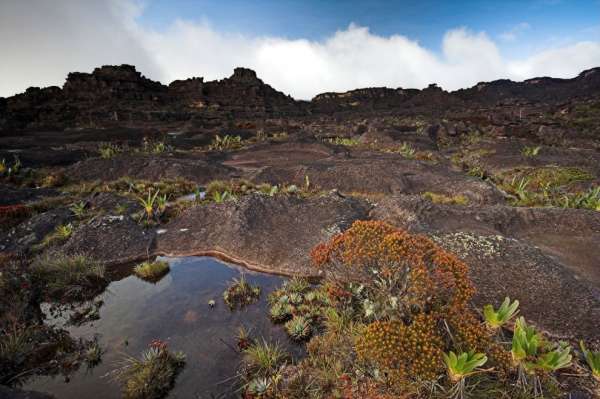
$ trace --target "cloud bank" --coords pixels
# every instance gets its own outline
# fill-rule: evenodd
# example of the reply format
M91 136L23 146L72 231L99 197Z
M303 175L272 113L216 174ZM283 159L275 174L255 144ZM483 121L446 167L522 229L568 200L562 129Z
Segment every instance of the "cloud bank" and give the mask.
M24 91L28 86L61 85L69 71L87 71L104 64L132 63L148 77L167 83L175 79L202 76L207 80L219 79L230 75L235 66L245 66L256 70L260 77L275 88L300 99L308 99L321 92L349 90L360 87L377 86L421 88L435 82L448 90L471 86L479 82L503 78L521 80L538 76L571 77L583 70L600 65L600 41L588 41L542 50L520 59L513 59L502 54L497 44L485 32L474 32L462 27L448 31L441 39L441 52L435 52L402 35L382 36L371 33L368 28L351 24L322 41L296 40L274 37L252 37L219 31L207 21L196 22L177 20L164 30L152 30L139 23L140 8L137 3L127 1L63 0L48 1L42 0L5 0L0 5L0 52L3 56L0 65L0 97Z

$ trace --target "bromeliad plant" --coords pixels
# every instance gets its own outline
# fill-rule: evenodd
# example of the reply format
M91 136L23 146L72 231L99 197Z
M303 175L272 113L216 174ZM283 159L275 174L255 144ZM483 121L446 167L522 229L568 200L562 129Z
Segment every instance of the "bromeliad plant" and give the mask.
M584 342L580 340L580 347L587 363L591 369L593 377L600 383L600 352L594 352L586 348Z
M157 190L153 195L150 189L146 198L141 196L137 197L139 202L144 210L144 214L141 216L145 215L148 222L152 220L155 213L155 204L160 190Z
M471 375L477 373L476 369L484 365L488 360L486 355L482 353L477 353L473 351L459 353L458 355L451 351L447 354L443 353L444 362L446 366L449 378L454 385L450 392L451 398L458 398L462 399L464 395L466 383L465 382L466 377Z
M510 298L506 297L501 305L498 310L495 310L492 305L489 304L484 306L483 311L484 316L487 326L493 330L497 330L507 323L511 319L518 313L518 309L519 303L517 300L511 303Z

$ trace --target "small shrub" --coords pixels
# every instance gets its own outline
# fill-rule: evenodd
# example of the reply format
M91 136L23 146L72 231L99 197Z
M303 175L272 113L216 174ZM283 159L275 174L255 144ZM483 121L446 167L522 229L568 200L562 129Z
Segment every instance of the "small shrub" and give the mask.
M156 282L166 275L170 270L169 262L157 260L153 262L145 262L138 265L134 269L134 273L140 278L147 281Z
M172 352L168 350L166 343L159 341L154 341L147 350L143 352L141 358L127 357L124 362L124 365L115 371L116 379L123 384L123 396L128 399L156 399L163 398L173 386L177 375L185 364L185 355L180 352Z

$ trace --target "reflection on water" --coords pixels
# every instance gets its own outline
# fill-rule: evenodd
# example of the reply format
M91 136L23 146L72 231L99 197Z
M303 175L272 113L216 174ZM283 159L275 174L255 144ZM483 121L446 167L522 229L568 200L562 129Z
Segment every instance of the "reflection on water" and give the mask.
M51 393L60 398L120 398L120 387L105 375L115 368L125 353L137 357L154 338L167 341L171 349L184 351L187 356L186 366L178 378L169 398L203 398L235 396L232 379L241 358L232 348L235 344L234 336L239 326L243 325L253 329L254 336L263 336L286 344L288 341L281 327L272 325L268 318L266 299L269 293L282 283L280 277L245 271L208 257L188 257L184 258L164 258L171 264L171 272L156 284L146 283L133 275L112 283L101 297L105 302L100 311L101 320L79 327L68 328L73 336L91 338L98 333L100 345L106 350L101 364L87 373L84 366L66 383L60 378L41 377L30 382L25 388ZM222 293L231 279L239 276L242 271L246 274L247 280L262 287L260 302L231 313L222 300ZM208 305L210 299L216 300L217 306L212 310Z

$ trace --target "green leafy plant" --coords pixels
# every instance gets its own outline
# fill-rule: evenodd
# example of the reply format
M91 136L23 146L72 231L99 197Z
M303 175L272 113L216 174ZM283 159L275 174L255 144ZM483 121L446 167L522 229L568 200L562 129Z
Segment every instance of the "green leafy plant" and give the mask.
M586 348L584 342L580 340L580 347L586 361L592 372L593 377L600 382L600 352L594 352Z
M444 353L443 356L444 362L446 366L449 378L454 385L451 391L451 397L463 399L465 390L465 378L477 372L476 369L484 365L488 360L486 355L482 353L477 353L473 351L459 353L458 355L451 351L448 354Z
M492 305L489 304L484 306L483 311L484 316L486 324L492 329L496 330L500 328L518 313L518 309L519 303L517 300L511 303L510 298L506 297L501 305L498 310L495 310Z

